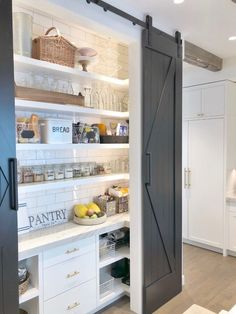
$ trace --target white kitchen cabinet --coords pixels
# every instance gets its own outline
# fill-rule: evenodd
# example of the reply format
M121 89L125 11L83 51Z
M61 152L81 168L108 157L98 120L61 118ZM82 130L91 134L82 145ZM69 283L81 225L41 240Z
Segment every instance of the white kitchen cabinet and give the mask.
M185 242L216 249L223 249L223 253L226 254L226 250L236 248L235 237L235 223L236 217L231 213L228 222L228 215L226 211L226 193L233 190L232 173L233 169L236 169L236 160L233 148L236 146L235 133L236 135L236 90L235 83L226 81L200 85L183 89L184 99L189 101L195 109L191 109L191 115L186 108L186 101L184 101L183 116L183 190L183 238ZM202 115L196 116L200 106ZM201 106L198 104L201 97Z
M204 118L208 117L212 117L223 116L225 112L225 83L223 82L221 83L207 84L203 86L185 88L183 92L183 114L185 119Z
M199 88L194 88L196 87L189 89L184 91L183 96L183 107L184 117L189 118L196 118L202 115L202 90Z
M224 84L222 85L218 85L208 86L202 89L202 98L203 112L204 116L222 116L224 115L225 105L225 88Z
M83 284L78 287L74 288L63 294L51 299L44 303L44 314L66 314L70 313L77 314L87 314L95 310L96 306L96 280L94 279Z
M222 248L223 244L223 222L224 192L223 180L224 172L224 152L223 148L224 138L224 123L223 119L212 119L206 120L189 121L188 134L188 185L187 189L189 193L188 204L188 237L190 240L206 244L212 246Z

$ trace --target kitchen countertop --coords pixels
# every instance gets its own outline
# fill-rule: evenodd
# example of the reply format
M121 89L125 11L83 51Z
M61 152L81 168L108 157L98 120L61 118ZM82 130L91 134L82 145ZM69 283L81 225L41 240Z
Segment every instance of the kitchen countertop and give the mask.
M129 227L129 213L124 213L122 214L118 214L107 218L107 220L104 224L89 226L84 226L76 224L72 221L67 223L48 228L35 231L19 236L18 247L19 259L23 259L26 256L33 255L39 253L48 248L53 247L58 244L63 244L63 242L67 242L68 240L81 239L86 237L93 236L108 232L117 229L124 227Z

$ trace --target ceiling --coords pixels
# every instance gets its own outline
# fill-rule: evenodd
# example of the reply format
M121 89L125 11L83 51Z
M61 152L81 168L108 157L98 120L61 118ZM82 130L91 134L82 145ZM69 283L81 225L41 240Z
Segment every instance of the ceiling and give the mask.
M185 2L177 5L173 3L173 0L127 0L124 2L143 13L152 15L157 27L163 30L171 33L177 29L181 31L183 38L223 58L236 56L236 41L230 41L227 39L231 36L236 36L236 5L230 0L185 0Z

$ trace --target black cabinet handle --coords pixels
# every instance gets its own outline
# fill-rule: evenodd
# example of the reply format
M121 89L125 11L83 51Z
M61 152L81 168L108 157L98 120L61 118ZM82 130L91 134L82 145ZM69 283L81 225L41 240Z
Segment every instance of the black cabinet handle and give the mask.
M13 210L18 210L18 193L17 174L17 159L15 158L10 158L9 161L9 177L10 195L10 208Z
M152 177L151 173L152 169L152 161L151 154L152 153L148 152L146 154L147 158L148 156L147 161L147 180L146 184L150 186L152 185Z

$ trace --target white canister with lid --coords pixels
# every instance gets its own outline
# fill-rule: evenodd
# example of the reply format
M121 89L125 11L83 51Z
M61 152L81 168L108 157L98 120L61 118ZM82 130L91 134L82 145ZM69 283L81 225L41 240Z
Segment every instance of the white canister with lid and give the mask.
M49 119L40 120L41 135L42 143L49 144L71 144L72 142L72 121L68 120L60 119L53 119L49 118Z

